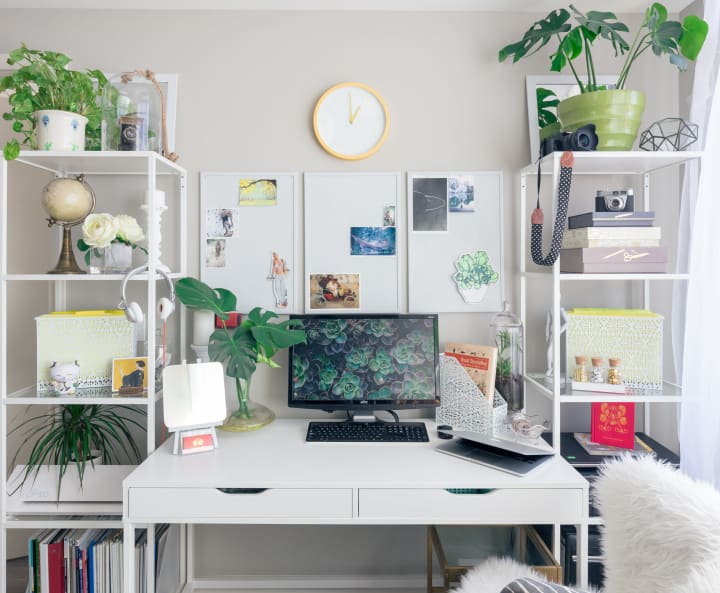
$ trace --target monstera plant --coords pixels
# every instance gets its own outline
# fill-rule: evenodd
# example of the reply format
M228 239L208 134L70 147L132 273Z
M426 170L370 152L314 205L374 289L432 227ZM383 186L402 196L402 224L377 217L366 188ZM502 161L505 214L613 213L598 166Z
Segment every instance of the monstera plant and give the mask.
M237 307L237 297L230 291L223 288L214 289L195 278L185 277L176 282L176 296L188 309L210 311L220 320L221 327L211 334L208 349L209 359L225 364L226 376L234 378L239 408L229 416L222 429L242 431L258 428L272 422L275 414L267 407L250 400L250 380L259 362L276 369L280 366L271 359L279 350L304 342L306 337L300 320L277 321L278 315L270 311L265 311L258 307L252 309L236 328L228 328L228 320Z

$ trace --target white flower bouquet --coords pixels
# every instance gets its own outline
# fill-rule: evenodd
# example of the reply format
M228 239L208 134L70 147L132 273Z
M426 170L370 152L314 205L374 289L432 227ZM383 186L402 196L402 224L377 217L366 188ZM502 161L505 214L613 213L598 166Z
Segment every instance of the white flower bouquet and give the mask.
M148 251L137 243L145 239L143 231L137 221L133 216L121 214L116 216L106 213L94 213L87 216L82 226L82 238L77 241L78 250L85 253L85 261L89 266L91 249L102 249L114 243L121 243L134 248L140 248L146 255Z

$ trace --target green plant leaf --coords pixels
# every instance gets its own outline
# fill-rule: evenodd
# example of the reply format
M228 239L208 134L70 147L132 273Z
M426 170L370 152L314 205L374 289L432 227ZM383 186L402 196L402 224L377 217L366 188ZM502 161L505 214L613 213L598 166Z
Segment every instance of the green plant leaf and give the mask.
M514 63L525 57L533 54L538 51L557 35L564 33L570 30L570 25L566 22L570 17L570 13L564 9L551 11L544 19L535 22L528 31L526 31L521 40L510 44L499 50L498 59L501 62L512 55Z
M223 330L216 330L210 337L208 353L211 360L226 363L226 374L230 377L246 379L250 379L256 368L257 352L255 346L255 341L248 328L240 326L233 333Z
M224 320L228 318L225 307L228 306L230 299L226 290L222 293L214 290L204 283L192 277L185 277L178 280L175 285L176 297L188 308L192 310L205 310L213 312Z
M688 15L684 20L682 26L682 34L679 40L682 55L691 60L695 60L703 46L708 33L708 23L702 19L694 15Z
M6 144L3 151L3 155L6 160L10 161L15 159L19 156L20 152L20 147L19 142L15 139L10 139Z

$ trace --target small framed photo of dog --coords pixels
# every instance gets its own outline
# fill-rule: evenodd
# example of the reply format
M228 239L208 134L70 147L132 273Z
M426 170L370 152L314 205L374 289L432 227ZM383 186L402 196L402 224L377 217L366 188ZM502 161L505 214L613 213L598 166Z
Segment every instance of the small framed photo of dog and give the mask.
M148 380L148 357L134 357L132 358L117 358L113 359L112 377L112 391L122 396L137 396L147 394Z

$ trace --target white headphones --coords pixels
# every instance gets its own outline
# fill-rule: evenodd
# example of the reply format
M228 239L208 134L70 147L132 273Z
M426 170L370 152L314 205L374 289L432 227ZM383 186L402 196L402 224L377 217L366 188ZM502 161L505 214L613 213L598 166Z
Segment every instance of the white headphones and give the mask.
M139 273L148 271L148 266L144 265L130 271L124 278L122 286L122 300L117 308L124 310L127 319L132 323L142 323L144 319L144 314L140 306L137 302L127 302L126 291L127 284L131 277ZM157 310L160 320L165 321L173 312L175 308L175 294L173 282L167 273L163 269L157 268L157 273L164 278L169 289L170 294L170 298L163 297L158 300Z

